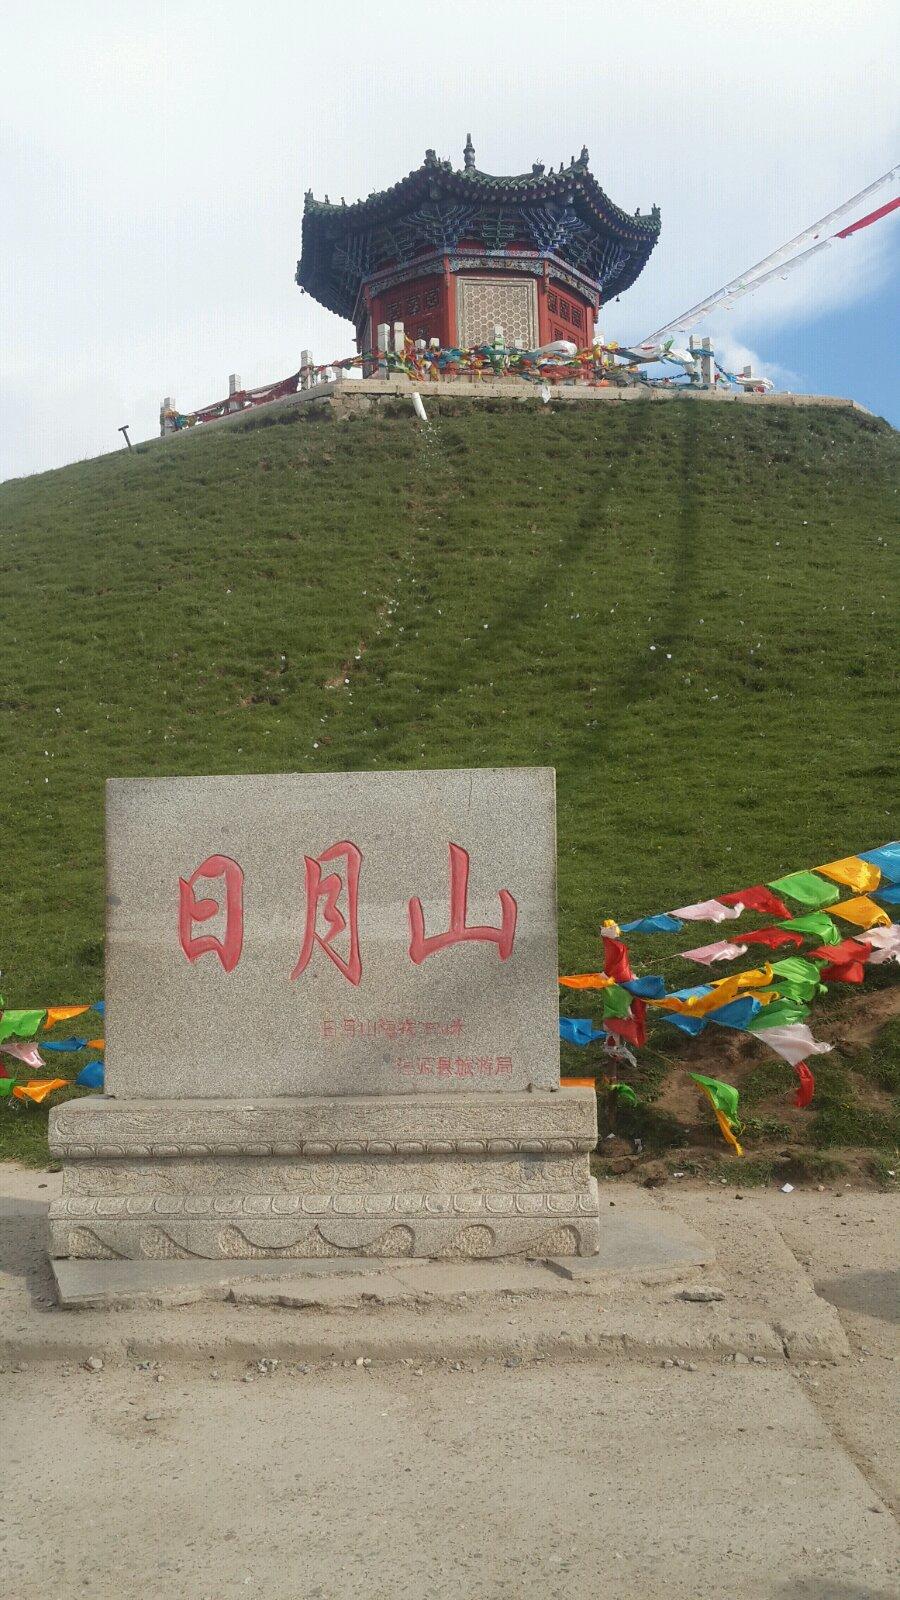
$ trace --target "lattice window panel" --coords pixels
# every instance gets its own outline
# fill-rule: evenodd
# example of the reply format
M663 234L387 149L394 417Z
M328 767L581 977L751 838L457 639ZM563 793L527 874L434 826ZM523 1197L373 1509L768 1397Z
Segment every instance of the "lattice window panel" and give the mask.
M461 348L493 342L495 324L502 326L507 346L520 339L527 349L535 349L538 339L536 287L534 283L494 278L456 278L457 307L457 337Z

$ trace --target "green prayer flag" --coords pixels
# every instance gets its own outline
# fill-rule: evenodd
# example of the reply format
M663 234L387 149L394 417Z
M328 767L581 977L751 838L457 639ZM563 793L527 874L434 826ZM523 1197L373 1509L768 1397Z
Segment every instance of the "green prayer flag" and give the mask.
M839 898L840 892L839 887L825 880L812 871L802 871L789 874L777 880L770 880L767 886L780 895L786 894L801 904L815 910L833 903Z
M816 937L821 944L837 944L841 942L842 935L828 912L819 911L805 914L801 916L778 922L775 926L788 931Z
M780 997L798 1002L806 1002L815 998L818 993L827 993L827 985L801 980L779 979L775 986Z
M40 1010L5 1010L0 1017L0 1042L13 1037L30 1038L34 1036L46 1016L46 1009Z
M708 1090L716 1109L722 1112L731 1123L738 1123L739 1091L733 1086L720 1081L694 1073L690 1073L691 1079Z
M631 995L618 984L614 984L600 991L602 1015L604 1017L625 1018L630 1015L631 1005Z
M801 999L785 996L783 987L779 984L779 994L785 997L772 1001L763 1007L761 1011L748 1025L749 1031L759 1032L771 1027L791 1025L802 1021L809 1015L809 1008Z
M639 1101L634 1089L629 1085L623 1082L617 1082L609 1085L609 1091L617 1094L622 1101L632 1105L638 1105Z
M0 1098L11 1096L16 1080L13 1078L5 1078L0 1078Z
M820 970L822 963L818 963L801 956L790 956L772 964L773 986L782 996L796 1000L810 1000L818 993L827 992L827 987L820 982Z
M772 963L772 971L777 978L818 983L820 971L820 964L803 956L792 955Z

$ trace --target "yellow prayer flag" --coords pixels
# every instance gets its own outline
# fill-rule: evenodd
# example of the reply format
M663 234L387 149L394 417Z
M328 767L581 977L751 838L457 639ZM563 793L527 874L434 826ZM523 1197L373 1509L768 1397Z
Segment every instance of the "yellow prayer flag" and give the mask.
M53 1091L59 1088L70 1088L69 1080L62 1078L47 1080L32 1080L27 1083L15 1086L12 1092L14 1098L23 1099L29 1099L38 1104L42 1103Z
M732 1145L737 1155L743 1156L743 1148L734 1134L725 1114L718 1109L714 1107L714 1112L721 1131L727 1142Z
M857 856L850 856L815 868L814 870L835 882L853 889L862 895L877 888L881 880L881 872L877 866Z
M582 990L587 989L602 989L611 985L616 981L611 977L602 973L589 973L565 977L560 976L558 980L559 984L574 989Z
M876 926L889 926L892 919L867 896L858 896L829 906L828 914L842 919L863 929L867 929Z
M719 985L703 995L690 995L683 999L671 994L657 1000L648 1000L647 1005L693 1017L701 1016L730 1002L739 992L739 981L737 975L721 980Z
M103 1037L98 1039L93 1039L88 1041L87 1047L90 1049L96 1049L100 1050L105 1049L105 1040Z
M725 985L732 984L736 985L735 993L748 989L766 987L772 983L774 976L771 964L765 963L764 967L759 969L749 969L726 978L714 980L714 987L721 990ZM723 1003L720 998L716 1003Z
M67 1005L48 1007L45 1021L43 1025L45 1030L51 1029L56 1023L74 1018L86 1012L90 1007L84 1003L75 1005Z

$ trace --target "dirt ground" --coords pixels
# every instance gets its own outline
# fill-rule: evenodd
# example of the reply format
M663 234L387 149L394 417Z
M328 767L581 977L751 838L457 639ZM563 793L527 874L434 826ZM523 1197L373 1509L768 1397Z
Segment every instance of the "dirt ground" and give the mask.
M488 1355L455 1361L356 1359L274 1363L263 1341L254 1360L105 1364L97 1373L63 1360L22 1361L0 1376L0 1426L5 1464L0 1530L4 1594L11 1600L110 1600L129 1593L145 1600L357 1600L471 1600L655 1600L887 1600L897 1592L898 1390L897 1198L841 1188L791 1193L668 1185L664 1203L731 1250L745 1205L758 1207L840 1317L852 1354L831 1362L754 1358L639 1362L602 1355L573 1362ZM184 1307L178 1317L224 1316L225 1307Z

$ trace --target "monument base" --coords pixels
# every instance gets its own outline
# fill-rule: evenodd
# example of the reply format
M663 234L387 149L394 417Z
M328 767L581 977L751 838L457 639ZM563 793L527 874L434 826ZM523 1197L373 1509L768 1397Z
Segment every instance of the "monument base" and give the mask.
M50 1119L50 1155L63 1164L63 1194L50 1208L50 1252L53 1257L148 1259L197 1258L227 1260L356 1256L456 1258L592 1256L599 1248L599 1207L588 1159L596 1143L596 1098L588 1088L529 1093L247 1100L127 1100L88 1098L56 1107Z

